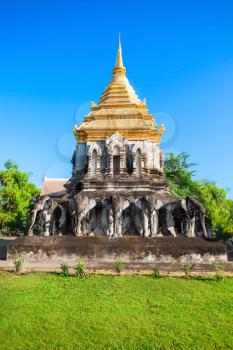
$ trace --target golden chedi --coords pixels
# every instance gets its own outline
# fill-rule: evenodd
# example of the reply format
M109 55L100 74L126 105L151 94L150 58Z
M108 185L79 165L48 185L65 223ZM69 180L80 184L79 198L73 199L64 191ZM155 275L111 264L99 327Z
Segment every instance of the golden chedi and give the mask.
M91 111L84 119L83 123L79 127L75 126L74 131L78 142L97 141L104 140L116 131L122 136L132 141L141 140L145 140L155 142L159 142L164 130L163 126L159 127L156 124L152 116L147 109L145 101L140 101L133 88L130 84L126 76L126 70L123 64L122 55L121 44L119 39L119 45L117 55L116 64L113 70L113 75L111 80L99 100L98 104L92 104Z
M49 226L45 229L46 234L51 231L71 232L77 236L96 236L119 237L127 235L138 235L148 237L154 237L158 232L158 208L172 199L163 172L163 158L160 146L160 140L164 131L163 126L157 126L145 103L139 99L126 76L126 70L123 64L120 39L119 42L116 64L113 70L113 76L100 98L98 104L92 104L90 113L84 117L83 123L79 126L75 126L73 130L77 141L73 159L73 175L65 185L65 191L61 192L59 187L57 192L48 193L52 183L47 180L43 187L48 209L46 219ZM53 209L61 215L58 224L54 223ZM45 205L42 198L41 206ZM51 214L51 220L47 217ZM48 196L52 201L47 200Z

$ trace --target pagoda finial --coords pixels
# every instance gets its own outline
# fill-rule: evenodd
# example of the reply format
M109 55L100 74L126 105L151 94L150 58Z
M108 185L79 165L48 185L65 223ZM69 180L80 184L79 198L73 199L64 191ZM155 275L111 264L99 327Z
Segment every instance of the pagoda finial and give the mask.
M120 75L125 75L126 71L126 70L123 64L122 54L121 43L120 36L120 32L119 34L118 44L118 48L117 55L116 64L114 68L113 73L115 75L119 74Z

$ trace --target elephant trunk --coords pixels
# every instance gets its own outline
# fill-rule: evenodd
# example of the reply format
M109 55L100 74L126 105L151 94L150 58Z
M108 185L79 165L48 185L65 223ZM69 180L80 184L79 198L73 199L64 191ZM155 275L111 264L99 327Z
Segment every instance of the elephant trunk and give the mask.
M205 223L205 212L201 212L200 215L201 225L204 233L204 237L207 237L207 233Z

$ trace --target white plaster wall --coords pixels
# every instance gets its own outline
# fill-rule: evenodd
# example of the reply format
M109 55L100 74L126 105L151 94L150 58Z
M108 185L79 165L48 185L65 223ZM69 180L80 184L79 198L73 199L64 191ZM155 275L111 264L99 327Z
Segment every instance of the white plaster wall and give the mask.
M160 169L160 147L158 143L145 141L127 141L128 146L131 152L135 144L137 144L145 155L146 163L146 168L152 170L156 169ZM87 156L88 150L92 143L93 142L89 142L85 143L77 143L76 149L75 164L75 170L81 170L85 168L87 160ZM103 141L98 141L94 143L97 143L103 150Z
M127 141L128 145L130 145L130 148L131 150L136 143L141 149L143 154L144 153L145 154L146 162L146 168L149 169L153 170L156 169L160 169L160 147L158 143L145 141Z

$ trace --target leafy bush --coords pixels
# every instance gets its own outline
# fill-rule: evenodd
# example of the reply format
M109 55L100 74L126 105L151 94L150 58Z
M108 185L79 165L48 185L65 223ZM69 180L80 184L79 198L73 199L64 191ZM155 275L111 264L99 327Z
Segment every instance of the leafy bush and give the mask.
M195 164L187 162L190 156L188 153L183 153L176 155L172 153L168 153L165 158L164 167L164 173L168 181L169 181L171 193L176 197L181 198L188 196L196 197L204 207L206 211L206 215L210 218L214 235L220 238L228 238L232 235L233 229L233 201L227 197L227 190L219 187L213 182L207 180L197 181L192 178L195 173L192 169Z
M17 164L13 160L8 160L4 165L4 169L0 169L0 235L17 234L21 233L26 231L30 222L31 210L40 192L33 183L29 182L29 178L30 174L23 172L19 169Z
M85 264L81 261L79 261L76 266L76 276L83 279L85 276Z
M61 269L61 275L64 277L68 277L69 275L69 266L65 263L63 263L60 265Z
M124 269L124 265L120 259L116 259L114 263L114 267L117 273L120 274Z
M158 268L155 268L153 271L153 275L152 273L153 278L161 278L160 271Z
M221 260L215 260L212 264L212 266L215 272L215 277L217 281L222 281L224 278L224 262Z
M191 277L191 272L192 272L195 266L195 263L189 262L185 263L183 265L183 270L185 274L186 279L187 278L191 278L192 276Z
M15 271L18 272L20 272L22 270L23 264L23 260L21 259L16 259L14 262L15 267Z

